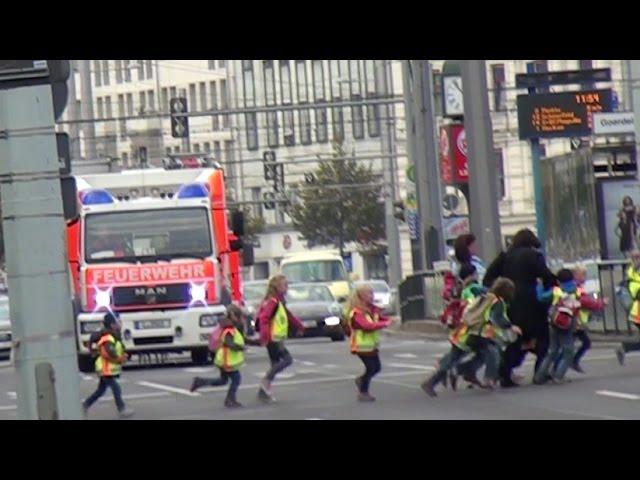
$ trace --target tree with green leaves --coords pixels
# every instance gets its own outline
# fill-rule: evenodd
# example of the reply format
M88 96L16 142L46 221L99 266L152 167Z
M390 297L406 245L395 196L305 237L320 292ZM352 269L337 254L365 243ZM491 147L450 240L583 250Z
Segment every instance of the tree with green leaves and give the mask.
M288 210L293 223L306 239L321 245L334 245L343 254L345 244L355 242L361 245L370 245L385 237L384 220L384 207L380 200L380 193L383 189L379 175L374 174L371 164L355 160L352 156L348 157L341 142L334 142L332 158L320 159L317 169L314 173L314 183L300 185L296 203Z

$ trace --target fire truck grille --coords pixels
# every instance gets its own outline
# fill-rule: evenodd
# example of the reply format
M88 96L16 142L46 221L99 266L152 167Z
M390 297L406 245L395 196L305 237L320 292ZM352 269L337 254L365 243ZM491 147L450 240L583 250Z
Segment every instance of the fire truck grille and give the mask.
M153 287L147 286L125 287L116 287L113 291L113 302L115 307L142 306L146 306L168 304L188 304L190 301L189 284L172 284L170 285L158 285Z

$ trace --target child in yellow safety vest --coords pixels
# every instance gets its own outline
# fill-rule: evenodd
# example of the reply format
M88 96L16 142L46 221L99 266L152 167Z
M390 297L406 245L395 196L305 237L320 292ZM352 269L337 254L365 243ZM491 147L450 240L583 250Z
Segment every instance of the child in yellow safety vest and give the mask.
M371 380L381 369L381 364L378 350L380 342L380 330L390 326L390 320L381 315L381 310L373 304L374 294L372 287L366 284L356 287L351 299L348 317L348 322L350 333L350 347L351 353L358 356L365 366L365 372L354 380L358 391L358 400L362 402L372 402L376 399L369 392L369 387Z
M449 337L453 348L440 360L438 370L423 382L421 388L431 397L437 396L434 389L437 384L444 381L449 370L453 366L457 365L464 356L471 352L475 352L476 356L468 362L466 367L460 366L459 371L467 379L475 376L477 370L482 364L486 364L486 381L483 385L477 380L473 382L483 387L492 388L498 377L498 370L500 359L500 351L503 344L511 341L513 336L522 333L518 327L512 325L506 315L507 304L514 298L515 286L511 280L504 278L497 278L489 292L481 295L474 299L465 310L461 326ZM455 389L455 382L452 378L452 385Z
M104 328L96 338L99 351L99 355L96 359L95 364L95 369L100 378L99 384L95 392L83 402L82 406L85 416L89 409L105 392L108 387L112 390L119 414L122 418L132 416L134 411L126 407L122 397L121 388L118 382L122 366L127 360L128 356L126 352L122 341L120 332L121 328L116 314L110 312L104 315L103 324Z
M626 274L626 279L628 283L628 289L632 300L632 304L628 316L628 321L634 324L640 331L640 251L634 250L631 254L631 264L628 268ZM635 351L640 350L640 341L637 340L623 341L621 345L615 352L620 365L624 365L625 354L630 351Z
M204 385L215 386L221 386L230 383L224 405L228 408L243 407L237 400L236 395L241 382L240 369L243 365L245 360L244 353L246 349L244 336L242 332L243 322L243 310L235 304L229 304L226 315L220 322L218 347L214 355L214 363L220 370L220 378L210 378L194 377L190 390L192 393Z

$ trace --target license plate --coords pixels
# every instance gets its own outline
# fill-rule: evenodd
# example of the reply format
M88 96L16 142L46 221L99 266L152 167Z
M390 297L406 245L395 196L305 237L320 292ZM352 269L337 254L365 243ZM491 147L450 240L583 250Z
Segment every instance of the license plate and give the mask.
M303 325L306 327L315 327L317 326L317 322L313 320L309 320L307 321L303 321Z
M135 328L140 330L145 329L150 329L171 328L171 321L167 319L161 320L153 320L135 321Z

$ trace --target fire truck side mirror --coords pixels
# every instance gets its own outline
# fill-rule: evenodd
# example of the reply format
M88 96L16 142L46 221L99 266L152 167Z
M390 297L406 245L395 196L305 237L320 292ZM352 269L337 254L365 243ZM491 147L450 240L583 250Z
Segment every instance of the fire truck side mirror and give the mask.
M244 267L248 267L253 265L254 263L254 249L253 244L249 243L245 243L242 252L242 262Z
M232 212L232 229L236 236L241 237L245 235L244 229L245 225L244 214L242 211L236 210Z

